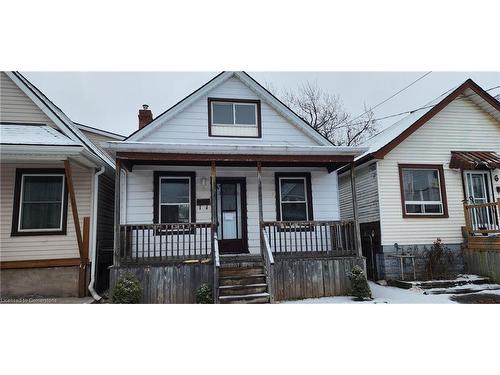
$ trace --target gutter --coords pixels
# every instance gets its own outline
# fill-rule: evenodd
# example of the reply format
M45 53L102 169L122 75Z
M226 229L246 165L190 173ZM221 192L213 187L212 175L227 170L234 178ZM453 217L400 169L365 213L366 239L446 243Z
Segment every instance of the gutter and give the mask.
M116 152L123 151L155 152L170 153L174 153L178 152L200 154L211 154L215 152L219 152L229 154L239 154L244 153L266 155L271 155L279 153L288 154L305 154L328 155L346 155L357 156L361 155L369 149L365 147L321 146L310 146L276 145L271 144L251 145L225 144L176 143L136 142L129 141L125 142L120 142L110 141L105 144L105 148Z
M103 298L94 290L96 268L97 250L97 218L98 198L99 176L105 172L105 166L101 166L101 168L95 173L94 178L94 195L92 215L92 248L91 271L91 278L89 286L88 284L88 289L95 301L99 301Z

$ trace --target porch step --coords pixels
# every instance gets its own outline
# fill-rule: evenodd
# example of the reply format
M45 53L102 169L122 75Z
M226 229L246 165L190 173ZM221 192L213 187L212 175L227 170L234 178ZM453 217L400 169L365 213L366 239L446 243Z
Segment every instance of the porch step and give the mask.
M236 285L228 285L219 287L219 295L222 296L245 295L253 295L267 292L267 283L257 283L259 284Z
M263 266L258 267L254 266L250 267L221 267L219 271L219 273L220 277L233 276L253 276L265 274Z
M220 303L225 304L237 304L260 303L269 303L270 297L269 293L265 292L266 293L245 294L239 295L219 296Z
M246 285L253 284L258 284L266 282L266 276L263 272L262 274L253 275L249 276L225 276L219 278L219 285L222 286Z

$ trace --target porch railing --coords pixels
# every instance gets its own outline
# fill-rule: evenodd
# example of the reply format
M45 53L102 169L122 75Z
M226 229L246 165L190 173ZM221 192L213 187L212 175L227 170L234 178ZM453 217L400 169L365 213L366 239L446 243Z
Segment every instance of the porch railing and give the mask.
M214 248L213 255L213 293L214 303L217 304L219 303L219 280L220 262L220 258L218 242L217 233L216 231L213 231L213 250Z
M286 255L314 255L322 253L326 255L341 256L348 256L357 254L355 238L355 222L351 220L345 221L275 221L265 222L261 225L267 234L268 241L273 254Z
M274 277L274 259L271 247L269 243L269 236L267 231L262 226L261 231L261 250L265 265L267 279L268 285L268 291L270 295L270 302L274 304L274 287L273 283Z
M464 204L464 211L467 233L472 234L496 234L500 233L500 198L496 202L480 204Z
M148 263L161 262L173 260L181 260L207 258L211 256L212 223L184 223L182 224L128 224L120 226L120 258L121 262L130 263Z

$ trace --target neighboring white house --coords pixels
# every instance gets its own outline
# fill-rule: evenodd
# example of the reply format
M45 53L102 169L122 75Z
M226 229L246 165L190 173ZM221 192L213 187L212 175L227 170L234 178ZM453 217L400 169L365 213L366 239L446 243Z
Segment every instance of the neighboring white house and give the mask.
M239 254L262 255L262 228L266 228L268 241L274 253L292 253L315 252L333 255L356 255L354 223L340 224L338 187L336 169L347 164L363 152L363 148L334 146L247 74L243 72L223 72L177 104L154 119L147 105L139 111L139 129L123 141L108 142L107 148L117 159L117 170L122 170L121 188L117 196L121 218L117 226L115 264L157 263L165 260L213 255L212 235L221 254Z
M480 204L495 202L500 196L500 103L470 79L457 88L410 114L372 138L363 145L370 149L356 159L356 187L364 253L368 260L368 268L371 276L380 278L400 277L399 259L386 256L395 252L395 244L406 247L417 245L430 247L438 237L450 248L459 249L463 241L462 227L466 226L463 203ZM498 232L498 211L492 206L473 213L469 222L477 231L490 229L490 233ZM344 167L339 173L341 219L352 218L351 192L349 182L349 173ZM374 249L375 257L370 253Z
M113 230L114 160L94 143L56 106L39 90L18 72L0 72L0 171L1 175L0 230L1 296L41 295L46 296L73 296L85 294L89 282L97 281L96 269L100 249L112 248ZM107 283L107 277L104 273L99 280L104 288ZM90 274L92 280L88 280L87 267L90 260L92 267Z

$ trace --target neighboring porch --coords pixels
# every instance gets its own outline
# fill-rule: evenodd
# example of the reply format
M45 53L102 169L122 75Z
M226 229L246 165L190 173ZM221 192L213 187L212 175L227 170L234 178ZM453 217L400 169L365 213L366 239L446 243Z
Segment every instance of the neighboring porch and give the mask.
M279 272L287 272L280 262L330 262L333 273L335 261L348 260L349 265L362 261L358 226L356 220L344 221L337 220L336 174L332 174L338 167L352 162L353 157L344 155L297 155L293 156L271 155L217 155L177 154L117 153L117 176L124 174L131 180L136 173L137 179L154 185L152 222L134 223L130 212L120 216L120 207L128 207L121 202L120 187L123 181L116 179L115 217L123 219L116 223L115 267L138 269L142 267L159 267L164 269L175 264L188 264L205 268L210 264L214 272L209 281L213 286L215 301L241 302L241 298L257 295L273 301L275 293L273 286L280 284L274 273L275 263L280 263ZM332 285L331 290L337 293L345 292L349 281L342 280L343 288ZM254 291L263 287L261 277L265 277L265 292L244 294L245 290ZM342 265L342 278L347 279L348 269ZM171 189L182 193L167 197ZM133 193L127 192L129 203ZM304 266L302 273L311 269ZM235 291L227 296L227 290ZM340 269L337 264L337 276Z

